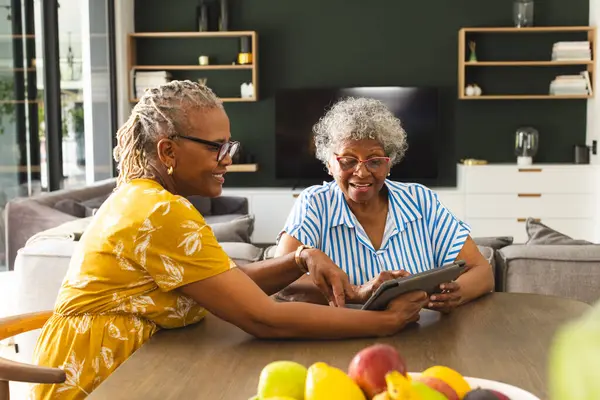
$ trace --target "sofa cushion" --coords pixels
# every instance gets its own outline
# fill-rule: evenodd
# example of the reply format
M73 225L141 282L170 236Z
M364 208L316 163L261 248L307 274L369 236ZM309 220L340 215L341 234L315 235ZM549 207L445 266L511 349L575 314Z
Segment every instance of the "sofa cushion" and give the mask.
M7 218L6 229L9 233L7 237L7 255L9 268L12 269L18 250L24 246L28 239L37 233L57 226L63 223L77 219L78 218L34 201L23 202L16 200L14 203L10 202L7 205L5 214Z
M238 265L243 265L255 262L261 260L263 249L258 247L253 246L252 244L240 242L222 242L220 244L223 249L232 260Z
M54 208L66 214L79 218L84 218L88 212L85 206L79 202L75 200L71 199L64 199L59 201L55 204Z
M213 216L205 218L206 222L210 225L217 240L219 243L228 242L241 242L250 243L254 227L254 217L250 214L236 217L228 216ZM212 222L215 221L220 221L226 218L215 218L218 217L228 217L224 222Z
M263 257L264 260L273 258L275 257L275 253L277 246L278 245L270 245L264 250Z
M532 218L528 218L526 222L526 230L529 238L526 244L529 245L589 245L593 243L587 241L574 239L547 226Z
M90 224L93 217L88 217L86 218L82 218L66 222L54 228L47 229L32 236L26 243L26 247L36 242L44 240L52 239L74 241L78 241Z
M205 221L210 225L212 225L218 223L230 222L239 218L246 216L248 214L227 214L225 215L214 215L204 216Z
M497 268L497 288L502 291L545 294L570 298L586 302L590 304L600 299L600 245L579 246L563 245L530 245L525 244L508 246L498 251Z
M66 198L58 201L54 206L55 209L78 218L86 218L94 215L95 213L111 194L110 193L82 201L74 199Z
M194 207L205 217L212 215L211 206L212 202L210 198L205 197L201 196L191 196L187 198Z
M498 237L473 237L473 241L479 246L489 247L495 250L498 250L509 245L513 244L514 238L509 236L500 236Z

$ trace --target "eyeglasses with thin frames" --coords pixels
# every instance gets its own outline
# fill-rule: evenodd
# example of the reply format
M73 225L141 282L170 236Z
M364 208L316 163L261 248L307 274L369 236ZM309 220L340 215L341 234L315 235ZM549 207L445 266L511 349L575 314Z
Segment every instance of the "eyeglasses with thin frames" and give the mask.
M384 168L388 166L390 161L390 157L374 157L364 160L359 160L358 158L347 156L337 156L336 159L341 169L345 172L358 169L360 164L364 164L368 171L375 173L380 171Z
M182 135L178 134L171 137L177 137L185 139L210 146L218 149L217 162L219 162L223 160L228 153L231 158L235 155L239 148L240 142L236 141L222 142L224 143L210 141L190 136Z

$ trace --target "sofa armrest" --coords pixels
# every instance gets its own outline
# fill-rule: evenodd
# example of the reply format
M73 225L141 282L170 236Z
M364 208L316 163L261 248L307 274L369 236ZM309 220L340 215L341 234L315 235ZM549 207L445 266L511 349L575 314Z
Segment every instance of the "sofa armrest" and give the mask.
M559 296L575 299L591 304L597 301L600 297L600 245L511 245L498 251L497 272L496 278L500 280L498 289L507 292L517 292L534 293Z
M212 215L240 214L244 215L248 214L249 208L248 203L248 199L244 197L234 196L223 196L212 199L211 210Z
M25 246L26 242L35 234L60 225L64 223L78 219L78 218L55 209L38 203L34 201L23 202L21 201L11 201L7 203L5 212L6 220L6 245L7 263L9 270L13 270L13 266L18 250Z

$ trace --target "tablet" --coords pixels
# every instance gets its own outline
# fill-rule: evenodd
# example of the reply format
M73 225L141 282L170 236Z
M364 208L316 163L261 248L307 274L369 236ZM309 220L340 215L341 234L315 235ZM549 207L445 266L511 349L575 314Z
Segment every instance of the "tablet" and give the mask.
M384 282L361 308L364 310L382 310L386 309L389 302L399 296L405 293L418 290L425 291L428 295L441 292L439 286L443 283L448 283L458 278L465 270L465 261L461 260L457 260L456 262L420 273L401 278L399 278Z

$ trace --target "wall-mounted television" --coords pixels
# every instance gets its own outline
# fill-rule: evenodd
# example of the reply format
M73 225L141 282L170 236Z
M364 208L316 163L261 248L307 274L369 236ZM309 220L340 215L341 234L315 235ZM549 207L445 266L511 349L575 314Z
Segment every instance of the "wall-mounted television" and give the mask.
M363 97L374 98L382 101L401 122L407 134L408 150L402 161L391 169L390 179L405 182L416 182L431 186L437 186L441 168L448 168L440 163L439 150L441 130L439 90L432 87L348 87L339 88L281 89L276 94L276 179L295 180L297 185L319 184L331 180L323 165L315 156L313 126L336 101L348 97Z

